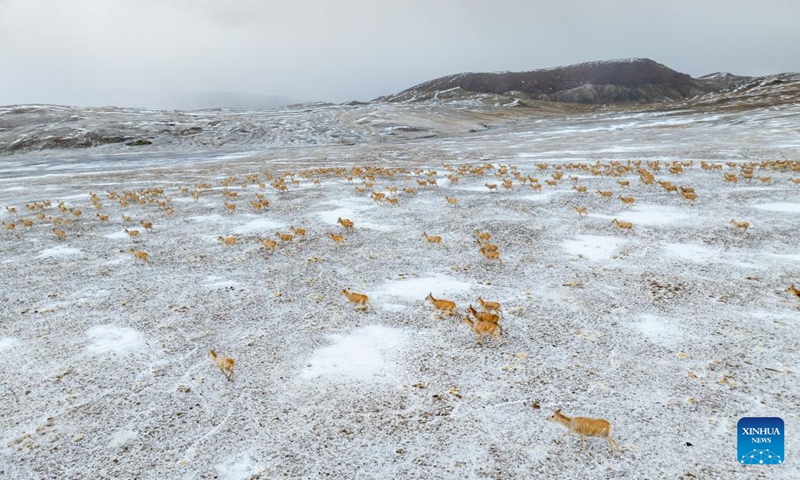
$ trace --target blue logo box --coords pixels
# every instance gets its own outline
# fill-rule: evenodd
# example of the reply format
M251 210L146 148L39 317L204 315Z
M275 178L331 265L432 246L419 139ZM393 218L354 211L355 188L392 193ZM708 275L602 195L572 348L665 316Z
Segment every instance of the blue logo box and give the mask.
M739 420L737 425L738 437L737 459L740 464L753 465L773 465L782 464L785 460L784 453L785 435L783 419L776 417L744 417Z

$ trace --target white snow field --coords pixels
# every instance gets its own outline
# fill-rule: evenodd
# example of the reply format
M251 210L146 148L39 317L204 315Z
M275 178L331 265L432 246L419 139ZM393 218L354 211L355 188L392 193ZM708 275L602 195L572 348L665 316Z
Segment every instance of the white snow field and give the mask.
M131 156L102 153L27 154L0 158L0 221L17 225L0 231L0 392L0 478L246 479L291 478L436 479L800 478L800 299L785 290L800 283L800 187L789 181L798 174L800 110L787 104L773 110L679 113L605 111L536 117L535 110L471 133L450 122L433 138L382 137L380 142L316 145L307 138L328 138L313 109L286 118L312 132L293 145L291 132L280 132L281 144L256 148L243 144L241 154L188 149ZM742 466L736 462L736 423L744 416L782 417L786 425L786 463L777 467ZM502 302L505 344L479 344L465 323L432 317L428 294L455 301L462 313L480 297ZM603 439L589 438L583 452L577 434L555 444L564 429L545 420L558 407L567 415L606 418L622 450L611 455ZM374 192L399 187L399 205L382 205L355 191L364 165L394 170L374 170ZM655 184L643 185L631 160L652 171L648 162L660 161L654 177L697 189L694 205ZM344 110L367 134L384 114L379 104ZM489 231L503 262L485 260L478 252L474 230ZM236 359L235 377L229 382L207 356L210 348ZM306 235L267 251L258 240L289 232L290 226L307 228ZM770 183L722 180L748 162ZM374 311L357 311L340 292L345 288L370 295ZM616 177L573 168L577 163L603 168L612 162L634 167ZM541 194L510 175L498 174L501 164L541 180ZM436 105L405 106L419 118L440 118ZM491 194L483 185L511 177L514 189ZM418 187L428 170L437 170L438 187ZM610 223L614 218L634 223L634 233L623 233ZM454 185L443 175L464 165L469 168ZM270 183L290 170L285 183L289 190L280 194ZM565 173L557 187L544 185L558 167ZM386 114L405 124L400 107L386 106ZM748 232L734 230L729 220L750 221ZM443 236L443 244L427 244L421 233ZM335 223L340 216L356 222L352 232ZM775 170L761 161L796 160ZM668 173L673 161L685 162L684 173ZM617 196L635 196L635 206L626 209ZM573 190L572 176L589 190L585 196ZM721 170L702 170L700 161L723 165ZM238 244L226 246L217 237L235 235ZM131 249L148 252L147 262L133 257ZM257 193L271 204L255 211ZM602 199L596 190L614 190L613 198ZM574 206L587 206L588 216L580 218ZM345 235L342 244L333 243L330 233ZM327 106L324 118L333 118L337 108ZM51 229L64 229L66 237L58 240ZM478 176L475 165L493 165ZM148 234L139 221L154 223ZM133 240L124 229L140 231Z

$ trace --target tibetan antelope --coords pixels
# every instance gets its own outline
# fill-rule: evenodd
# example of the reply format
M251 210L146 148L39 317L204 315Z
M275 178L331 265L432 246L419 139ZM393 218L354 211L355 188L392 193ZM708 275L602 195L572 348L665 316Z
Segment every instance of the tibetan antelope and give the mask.
M343 242L344 238L342 235L338 235L331 233L329 233L329 236L337 245Z
M153 228L152 224L151 222L141 221L140 222L140 223L145 230L149 233L151 233Z
M575 417L571 418L563 415L559 409L547 418L548 421L560 424L567 428L567 432L557 439L555 443L560 443L563 438L570 433L574 433L580 436L581 440L581 448L585 450L585 437L591 437L598 436L603 438L607 441L609 448L609 452L613 453L614 448L620 449L617 443L611 436L612 425L606 420L581 417Z
M290 230L297 236L305 238L306 233L306 229L303 228L290 226Z
M364 310L371 309L375 311L370 302L368 295L354 292L350 291L346 288L342 290L342 294L347 298L349 302L356 304L358 310Z
M735 229L742 229L746 233L749 227L749 222L745 221L742 221L738 222L732 219L729 223L733 225Z
M130 251L133 255L135 259L141 260L144 262L148 262L149 253L145 252L146 251L141 251L131 248Z
M346 219L339 217L337 221L337 223L338 223L345 228L350 228L350 229L354 228L354 224L351 220L344 218Z
M238 240L237 237L233 236L224 237L219 235L218 240L219 241L223 243L227 246L234 245L238 244Z
M502 314L502 307L500 303L495 301L486 301L481 298L483 297L478 297L478 301L481 306L486 310L490 312L497 312Z
M474 309L474 307L470 304L468 307L468 312L472 314L478 321L491 323L498 324L500 321L500 316L496 314L488 312L480 312Z
M618 198L624 203L627 208L630 208L635 202L635 198L633 197L627 197L619 196Z
M440 236L431 236L427 235L427 233L423 232L422 237L426 239L428 243L437 243L441 244L442 242L442 237Z
M269 250L273 250L278 246L277 242L271 239L267 239L259 238L259 242L261 243L263 249L264 248Z
M124 229L125 233L130 237L128 238L134 239L138 237L139 233L139 231L137 230L132 230Z
M491 234L487 232L483 232L479 230L476 229L475 232L478 238L478 243L486 242L490 241L491 237Z
M54 228L52 230L54 234L58 239L62 239L65 238L66 234L66 231Z
M234 373L235 361L233 358L217 353L214 349L210 349L209 355L215 364L226 377L230 381L232 381Z
M786 291L787 293L791 293L800 298L800 289L796 288L794 284L792 284Z
M611 223L615 224L619 230L624 230L628 231L633 232L635 233L632 222L619 221L617 218L613 219Z
M441 299L437 299L432 296L432 293L428 293L430 294L425 298L434 306L434 314L438 317L436 318L441 318L439 314L444 312L447 316L458 315L456 303L449 300Z
M573 206L573 209L578 213L580 218L584 218L582 217L589 214L588 213L587 207L583 206Z
M446 196L445 197L446 202L450 205L456 205L458 204L458 200L454 197L450 197Z
M491 193L491 191L498 191L498 187L496 183L485 183L485 185Z
M504 343L502 329L498 324L494 323L477 320L473 321L467 315L460 318L462 322L467 324L476 336L477 342L482 344L485 337L489 336L495 339L495 345L499 341Z
M604 198L609 198L613 196L613 191L607 190L608 191L598 190L597 193L601 195Z
M575 186L574 185L573 190L575 190L579 193L577 194L586 194L587 190L587 186Z
M293 240L294 236L293 234L287 234L279 232L276 232L276 236L285 242L290 242Z

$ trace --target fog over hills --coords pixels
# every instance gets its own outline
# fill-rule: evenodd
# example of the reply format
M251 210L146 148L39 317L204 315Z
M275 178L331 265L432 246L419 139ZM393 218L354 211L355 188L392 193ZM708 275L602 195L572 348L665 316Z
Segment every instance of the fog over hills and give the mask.
M281 96L267 95L259 95L222 91L194 91L163 98L161 103L167 108L179 110L197 110L221 108L226 109L243 109L250 110L271 109L299 102L293 99Z
M778 107L793 111L800 100L800 75L788 73L753 78L718 72L695 79L646 58L589 63L527 72L465 73L442 77L369 102L295 104L288 98L217 92L189 93L172 99L181 110L164 110L110 107L92 108L46 105L21 105L0 107L0 155L47 151L55 152L89 148L98 153L115 152L245 150L304 145L346 145L475 134L513 122L578 121L585 116L607 111L626 114L645 112L687 117L723 112L732 116L717 118L716 122L736 122L734 116L746 110L757 116Z

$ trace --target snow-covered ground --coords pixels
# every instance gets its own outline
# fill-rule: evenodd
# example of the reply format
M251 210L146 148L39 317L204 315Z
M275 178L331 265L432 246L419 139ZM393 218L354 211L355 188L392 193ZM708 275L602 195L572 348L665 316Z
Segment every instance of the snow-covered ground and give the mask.
M604 478L800 478L799 299L784 291L793 283L800 286L800 189L788 180L800 173L756 169L757 175L774 177L772 184L723 182L723 171L702 171L697 159L751 161L800 157L797 112L762 132L751 126L772 120L742 116L750 136L738 136L740 126L714 121L670 125L670 137L655 138L642 126L599 138L609 122L632 122L607 115L575 116L555 123L513 124L469 135L381 144L289 147L240 155L152 154L126 165L124 157L78 157L55 170L58 158L48 158L44 170L35 156L0 159L0 212L0 221L18 225L0 232L0 353L0 473L10 478ZM416 176L376 174L374 191L400 187L399 206L379 205L353 190L360 183L318 171L278 194L264 176L319 167L353 168L366 165L438 171L439 186L402 194L403 186L417 189ZM655 177L697 189L694 206L655 185L643 186L634 171L620 178L567 170L558 187L544 186L557 164L612 160L696 160L679 175L658 171ZM742 416L779 416L786 422L786 463L778 467L747 467L736 464L736 422ZM479 346L465 324L432 317L427 293L456 301L462 311L480 297L503 302L506 344ZM611 456L602 440L589 438L584 452L576 435L555 444L563 429L544 420L557 407L568 415L608 418L623 451ZM543 181L541 194L516 181L513 190L491 193L482 185L499 181L492 170L449 184L444 165L507 164ZM119 204L106 193L163 188L172 216L154 202ZM477 252L474 230L488 230L502 253L503 264L484 260ZM306 236L268 252L257 242L291 226L307 228ZM207 356L211 347L236 359L236 377L229 383ZM340 292L344 287L369 294L376 312L355 310ZM51 200L42 221L24 205ZM222 197L220 181L231 176L237 197ZM633 221L636 233L621 234L610 221ZM200 182L211 184L196 203L189 194ZM257 212L250 205L262 193L271 205ZM80 219L55 208L61 202L84 213ZM747 233L733 230L730 219L751 222ZM590 192L584 196L571 189L573 174ZM442 245L427 244L421 233L443 236ZM236 234L239 245L225 246L216 238ZM635 196L635 206L625 209L617 195ZM347 232L335 221L349 217L357 226ZM131 248L148 252L148 263L133 258ZM89 192L98 193L102 209L92 207ZM52 219L70 216L72 225L54 225ZM587 206L588 216L580 219L572 207ZM595 191L613 189L615 198L603 199ZM345 241L337 246L327 234L344 234ZM54 226L67 232L63 241L52 235ZM153 222L152 234L140 227L140 220ZM447 205L445 195L457 197L458 206ZM133 241L124 229L141 231Z

